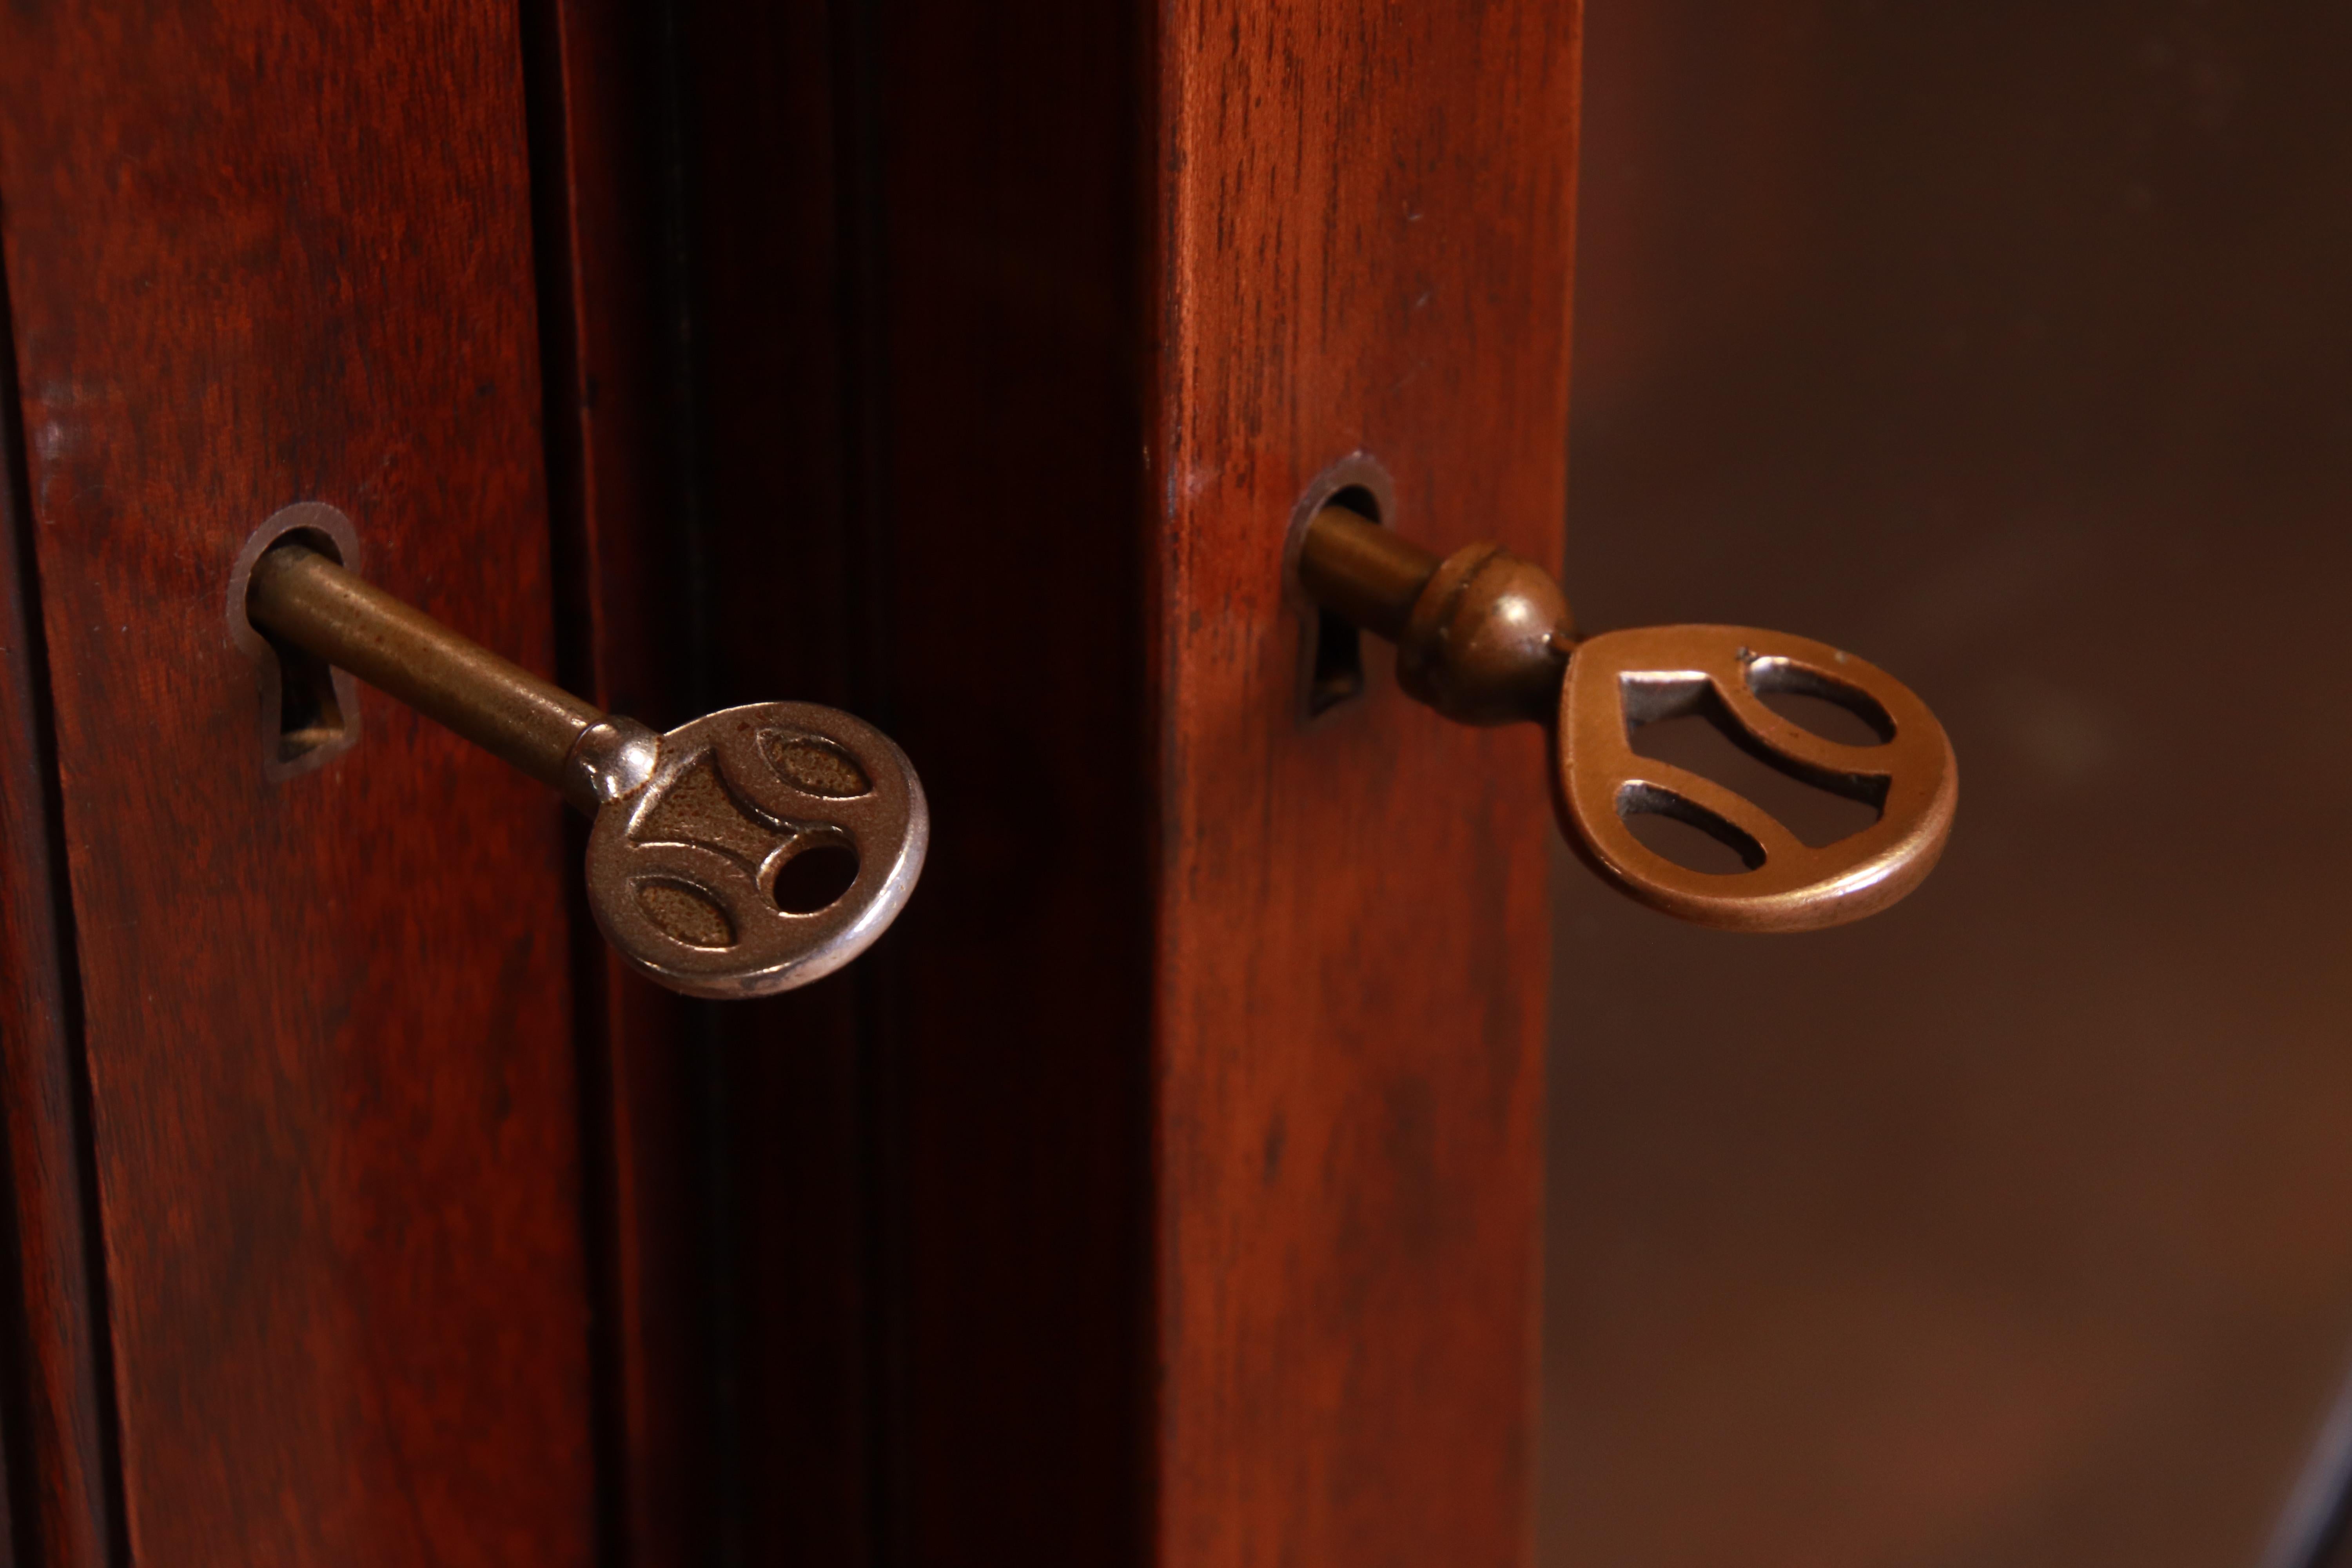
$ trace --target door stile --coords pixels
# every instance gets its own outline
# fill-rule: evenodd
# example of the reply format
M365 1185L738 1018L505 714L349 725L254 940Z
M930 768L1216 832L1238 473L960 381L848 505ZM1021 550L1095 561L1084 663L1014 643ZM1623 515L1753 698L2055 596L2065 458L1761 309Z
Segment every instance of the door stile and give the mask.
M1563 510L1579 12L1549 0L1404 9L1349 0L1185 0L1160 12L1157 300L1160 336L1151 426L1161 721L1155 1087L1159 1285L1158 1563L1171 1568L1265 1563L1523 1564L1531 1562L1549 826L1534 731L1466 731L1403 700L1382 652L1367 647L1363 693L1310 718L1304 690L1308 621L1281 580L1286 531L1337 464L1382 501L1388 521L1442 547L1486 537L1539 563L1559 557Z
M381 14L163 5L137 21L89 3L0 12L0 178L64 828L81 986L127 1555L142 1560L529 1565L584 1563L595 1553L586 1298L561 805L494 760L362 689L358 743L312 770L275 777L256 663L232 639L227 584L243 542L289 502L326 502L354 520L367 576L528 667L549 668L551 641L520 45L510 13L471 0L434 0Z
M120 1499L114 1485L114 1405L105 1331L103 1258L89 1140L89 1105L70 895L65 878L47 665L41 634L4 255L0 257L0 1141L5 1141L9 1202L6 1216L6 1394L1 1404L11 1542L23 1568L107 1568L117 1561Z

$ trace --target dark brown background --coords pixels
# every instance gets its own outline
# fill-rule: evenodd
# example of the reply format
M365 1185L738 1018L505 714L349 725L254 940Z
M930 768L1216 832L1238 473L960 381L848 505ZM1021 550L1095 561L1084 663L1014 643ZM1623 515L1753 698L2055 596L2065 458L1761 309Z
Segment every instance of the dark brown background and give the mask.
M1905 908L1856 929L1773 942L1673 927L1563 866L1558 917L1543 1561L1550 1564L2227 1564L2257 1561L2352 1353L2352 936L2343 606L2352 566L2352 11L2332 4L1612 2L1590 9L1568 587L1587 626L1721 618L1805 631L1882 662L1938 708L1962 759L1962 812L1944 868Z

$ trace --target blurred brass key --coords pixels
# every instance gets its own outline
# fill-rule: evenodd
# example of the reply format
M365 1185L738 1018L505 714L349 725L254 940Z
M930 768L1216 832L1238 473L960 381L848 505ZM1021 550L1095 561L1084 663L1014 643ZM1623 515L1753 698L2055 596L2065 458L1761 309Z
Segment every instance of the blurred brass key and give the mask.
M1398 680L1411 696L1466 724L1538 721L1550 728L1554 799L1563 831L1582 858L1629 896L1689 921L1738 931L1794 931L1831 927L1880 911L1916 888L1934 866L1950 832L1957 803L1957 766L1948 737L1927 707L1887 673L1839 649L1786 634L1740 626L1680 625L1576 637L1565 598L1548 574L1493 544L1472 544L1442 559L1344 506L1328 505L1309 519L1297 555L1299 585L1317 605L1398 644ZM1788 775L1875 807L1877 822L1827 847L1810 847L1752 803L1706 777L1635 753L1631 734L1643 724L1687 714L1704 714L1741 748ZM1721 876L1683 867L1640 842L1629 824L1643 813L1673 817L1705 832L1738 854L1743 870ZM1775 713L1761 699L1780 693L1821 697L1858 716L1879 739L1874 746L1829 741Z

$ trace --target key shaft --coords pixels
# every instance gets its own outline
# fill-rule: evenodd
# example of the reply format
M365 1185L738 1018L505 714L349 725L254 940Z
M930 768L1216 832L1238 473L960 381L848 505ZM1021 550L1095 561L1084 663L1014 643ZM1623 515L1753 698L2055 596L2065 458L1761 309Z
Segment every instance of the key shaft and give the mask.
M255 626L362 679L540 781L572 796L576 793L565 765L584 732L606 720L604 710L539 678L345 570L322 552L289 541L263 552L252 568L246 608Z

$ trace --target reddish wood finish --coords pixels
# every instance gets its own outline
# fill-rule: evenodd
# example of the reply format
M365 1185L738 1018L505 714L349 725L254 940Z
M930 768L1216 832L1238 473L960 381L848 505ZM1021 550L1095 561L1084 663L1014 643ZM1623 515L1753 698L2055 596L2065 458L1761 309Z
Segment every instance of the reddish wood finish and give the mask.
M1396 476L1402 522L1435 544L1489 534L1540 559L1557 547L1573 101L1574 19L1519 0L1476 17L1393 18L1338 0L1275 12L1004 5L690 7L653 21L594 4L528 10L554 535L572 679L656 724L718 702L787 695L847 702L893 728L923 771L939 815L935 855L902 929L855 972L771 1005L677 1009L567 954L545 911L563 876L551 805L373 699L358 752L279 790L226 766L163 776L108 749L121 671L169 707L152 757L215 756L249 740L249 675L218 649L215 579L245 528L287 499L335 500L359 519L372 574L528 662L551 652L533 434L514 37L447 0L370 36L112 41L82 12L10 23L1 126L40 540L84 964L132 1551L151 1559L575 1562L590 1541L587 1301L602 1300L608 1552L622 1562L1518 1562L1525 1556L1545 808L1534 738L1450 733L1378 679L1365 701L1305 727L1280 546L1301 487L1331 458L1363 448ZM593 1265L580 1240L563 987L582 983ZM122 167L134 200L92 207L89 171ZM248 110L285 68L304 116Z
M360 746L320 772L270 784L254 751L254 675L225 636L221 593L240 540L276 507L303 498L337 503L358 521L368 574L509 656L545 669L551 647L520 54L510 12L468 0L432 0L388 11L167 6L136 19L92 4L14 9L0 20L0 185L79 948L130 1558L144 1563L583 1563L593 1555L586 1311L558 806L543 791L371 694Z
M877 214L869 254L851 223L839 296L852 307L843 379L868 388L872 468L847 486L877 570L871 697L924 772L940 815L935 857L889 954L874 1062L876 1467L879 1552L915 1561L1519 1561L1526 1553L1547 819L1536 737L1451 734L1391 690L1307 731L1297 723L1297 621L1279 595L1281 537L1301 487L1329 459L1368 447L1397 474L1410 522L1436 542L1496 534L1538 559L1557 553L1573 131L1573 18L1529 7L1381 28L1345 6L1246 20L1192 15L1154 37L1139 14L937 5L907 9L835 79L868 85L880 127L869 160L788 122L730 144L731 173L751 186L741 147L797 134L845 181L835 212ZM746 1276L746 1343L765 1342L778 1301ZM713 456L776 451L776 425L715 439ZM703 296L713 342L732 338L723 279ZM764 468L781 518L801 475L774 460ZM747 1489L793 1482L747 1451ZM860 123L851 100L822 129L840 139ZM1147 924L1157 864L1160 966Z
M1196 0L1168 11L1160 42L1159 363L1151 434L1163 786L1156 1030L1160 1397L1159 1560L1164 1563L1515 1563L1529 1560L1549 837L1538 732L1461 731L1402 699L1381 661L1368 699L1301 725L1297 618L1280 595L1277 565L1291 510L1318 468L1361 449L1394 478L1397 524L1435 550L1489 537L1539 563L1560 554L1575 141L1578 8L1533 0L1477 9Z
M44 659L35 624L27 613L30 540L5 292L0 290L0 1127L5 1125L11 1305L5 1408L11 1530L17 1560L56 1568L100 1568L113 1562L113 1522L107 1510L110 1460L106 1436L111 1392L106 1382L92 1236L86 1203L88 1145L79 1026L79 994L71 959L68 896L55 848L57 799Z

